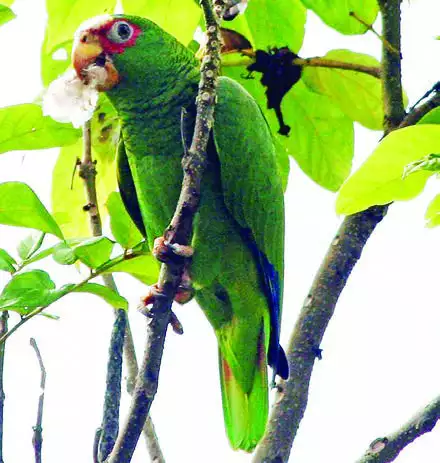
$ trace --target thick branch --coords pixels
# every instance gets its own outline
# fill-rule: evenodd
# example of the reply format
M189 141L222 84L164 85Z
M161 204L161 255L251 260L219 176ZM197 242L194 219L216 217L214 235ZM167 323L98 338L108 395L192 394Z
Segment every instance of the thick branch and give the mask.
M435 426L440 417L440 397L438 397L421 410L408 422L398 430L386 437L379 438L373 441L369 448L361 459L356 463L384 463L394 461L402 450L416 439L426 433L431 431Z
M0 346L0 463L4 463L3 456L3 442L4 420L4 403L5 399L4 384L4 371L5 349L5 343L1 343ZM7 334L8 328L8 318L9 316L7 311L3 311L0 317L0 338Z
M385 135L386 134L398 127L405 116L403 100L403 95L401 69L401 37L400 6L401 0L379 0L379 4L382 16L382 33L384 38L392 47L394 51L390 51L388 46L383 46L382 55L382 70L383 76L382 80L383 90L384 111L385 115L384 126Z
M39 365L41 373L40 386L40 392L36 424L33 428L33 432L34 430L32 441L34 449L35 463L42 463L42 444L43 440L42 433L42 424L44 401L45 390L46 376L46 370L43 362L42 357L37 344L34 338L30 338L30 343L35 351Z
M201 67L201 78L198 95L196 100L197 110L194 133L190 149L185 154L182 161L184 174L181 193L175 213L166 234L167 241L185 245L190 243L192 234L192 221L197 210L200 194L200 184L206 161L206 151L213 119L218 71L220 60L220 38L218 20L216 15L221 16L224 10L223 0L215 1L215 14L210 0L202 0L201 4L204 12L208 37L207 52ZM181 278L184 264L162 264L158 285L161 292L156 298L149 316L148 333L142 365L138 377L127 421L117 441L108 463L125 463L131 460L138 438L155 396L158 386L158 380L167 327L170 320L172 302Z
M291 337L287 354L290 373L289 379L280 383L278 396L272 410L265 437L258 448L254 461L280 463L288 461L292 445L307 405L310 381L315 359L320 353L319 347L328 324L334 312L336 304L354 266L360 258L363 248L377 225L386 214L388 206L375 206L365 211L346 217L333 241L315 278ZM400 0L382 0L382 11L384 38L399 53L393 53L383 44L383 70L382 74L384 110L385 115L384 128L385 134L398 127L404 116L400 68Z

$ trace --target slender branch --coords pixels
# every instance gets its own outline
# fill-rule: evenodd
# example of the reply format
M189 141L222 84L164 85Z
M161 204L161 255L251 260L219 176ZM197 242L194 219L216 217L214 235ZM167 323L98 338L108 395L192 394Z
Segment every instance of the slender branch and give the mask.
M363 25L377 37L382 42L383 46L387 48L390 52L394 53L399 54L399 50L393 47L390 42L389 42L374 29L372 25L368 23L361 18L353 11L348 14L354 18Z
M381 75L381 68L373 66L368 66L355 63L345 62L318 57L316 57L303 59L299 58L292 60L294 64L303 66L318 67L334 68L364 73L376 78L380 79Z
M220 38L218 18L223 15L225 7L223 0L216 0L213 7L211 0L202 0L201 5L204 12L208 37L207 52L201 67L201 78L198 95L196 100L197 110L194 133L190 149L184 155L182 162L184 173L181 192L175 213L166 233L167 240L187 246L191 239L193 219L198 207L201 179L206 162L206 151L213 119L218 71L220 60ZM148 325L148 333L143 361L138 377L127 421L117 441L108 463L125 463L131 460L138 438L155 396L158 386L158 380L166 333L170 318L172 302L182 275L184 263L162 264L158 286L161 291L155 298Z
M432 431L440 417L440 397L437 397L429 404L421 410L414 416L403 426L388 436L379 438L372 442L369 448L363 456L357 463L384 463L394 461L403 449L419 437L428 432Z
M115 319L109 351L108 371L102 427L99 436L102 441L97 443L96 457L102 462L110 454L117 436L119 424L119 414L120 390L122 367L119 354L120 348L118 330L122 329L125 334L123 341L123 351L128 370L127 385L127 391L132 395L138 371L138 366L132 333L127 314L123 311L115 310ZM102 236L102 223L99 210L96 185L96 164L93 160L91 140L91 121L85 123L83 130L83 155L79 167L79 175L84 181L85 192L88 205L89 222L91 231L93 236ZM163 462L164 459L152 420L149 416L144 424L143 432L150 457L152 461ZM103 277L103 281L106 286L118 293L118 289L112 275L107 273ZM113 389L119 385L119 393Z
M42 425L43 413L44 401L46 378L46 370L43 362L42 357L37 344L34 338L30 338L30 344L34 350L36 354L40 369L41 373L40 386L40 392L36 424L33 428L33 436L32 441L34 449L35 463L42 463L42 444L43 440L42 433Z
M346 217L332 242L317 274L303 306L290 340L287 354L290 376L287 381L281 381L278 388L278 396L273 407L265 435L257 450L254 462L281 463L288 460L292 445L307 405L310 380L315 360L320 354L319 347L324 334L334 312L336 304L353 268L359 259L366 243L378 224L386 216L388 205L372 207L362 212ZM383 45L382 80L385 121L384 126L385 135L398 127L404 117L400 68L400 53L392 53ZM393 47L400 51L400 0L381 0L384 37Z
M364 73L379 79L381 78L381 71L380 67L363 65L362 64L340 61L318 57L302 58L298 57L293 60L293 64L306 67L308 66L313 67L318 67L333 68ZM238 60L233 61L229 59L221 65L226 67L242 65L248 65L252 63L251 59L255 59L255 51L252 49L240 50L240 54L245 57L240 61Z
M114 446L119 430L119 413L121 394L122 368L124 339L126 327L127 317L124 310L118 310L116 314L115 320L110 341L109 356L107 367L107 375L104 408L102 423L102 431L100 440L98 461L104 461L109 455Z
M5 349L5 342L0 345L0 463L4 463L3 456L3 442L4 420L4 404L5 400L4 383L4 371ZM9 316L8 311L3 311L0 317L0 336L4 336L8 330L8 318Z

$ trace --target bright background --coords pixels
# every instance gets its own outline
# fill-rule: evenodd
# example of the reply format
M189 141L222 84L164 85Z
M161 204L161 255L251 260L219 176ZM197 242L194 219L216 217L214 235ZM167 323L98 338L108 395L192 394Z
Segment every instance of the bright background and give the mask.
M291 460L300 463L353 462L360 457L373 439L395 430L440 392L439 346L440 310L438 299L440 229L424 229L424 212L429 201L440 190L440 183L432 178L424 193L412 202L394 204L370 240L341 297L322 344L323 360L315 364L308 408L293 448ZM43 427L43 460L47 463L90 462L94 432L101 420L108 342L113 316L111 308L93 296L71 295L50 309L62 318L57 322L40 317L22 327L7 343L5 382L6 391L4 452L7 463L33 462L32 427L35 423L39 390L40 373L35 355L29 344L30 335L37 339L48 372ZM246 462L249 456L231 451L224 435L217 366L217 348L212 330L194 303L175 309L186 330L183 337L170 332L167 338L158 394L152 408L152 414L167 462ZM335 196L314 184L293 164L287 196L286 286L284 307L282 341L285 346L313 278L341 220L334 212ZM42 90L39 75L39 49L43 36L45 16L43 0L18 0L12 7L19 17L0 29L0 106L32 101ZM440 78L440 43L433 38L440 34L440 5L437 0L403 2L403 65L404 85L412 104ZM0 157L0 181L17 180L26 182L36 190L48 207L50 203L51 172L58 152L54 150L6 153ZM322 55L332 48L349 48L379 57L380 43L371 33L358 37L344 37L322 24L316 16L309 14L306 41L300 53L302 57ZM397 460L401 463L437 462L440 454L440 426L406 449ZM134 309L146 289L131 277L118 277L119 290L131 302L131 321L140 357L142 352L145 319ZM381 134L356 127L356 166L374 149ZM29 231L1 226L0 246L13 252L15 244ZM51 274L59 285L77 278L76 271L50 263ZM132 462L148 462L141 442ZM0 285L5 283L7 274L0 274Z

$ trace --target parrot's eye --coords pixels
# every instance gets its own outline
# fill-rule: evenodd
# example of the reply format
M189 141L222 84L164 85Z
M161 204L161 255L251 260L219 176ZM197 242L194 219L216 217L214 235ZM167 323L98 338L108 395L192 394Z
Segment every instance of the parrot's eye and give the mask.
M132 26L128 23L124 21L115 22L107 34L107 37L114 42L119 43L123 43L129 40L132 36L134 32Z

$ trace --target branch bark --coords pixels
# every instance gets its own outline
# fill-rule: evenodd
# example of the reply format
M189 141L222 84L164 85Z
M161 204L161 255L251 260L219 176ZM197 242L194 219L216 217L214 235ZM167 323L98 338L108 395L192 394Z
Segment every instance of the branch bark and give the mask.
M303 306L290 340L287 354L290 373L289 380L281 382L265 435L257 450L254 462L275 463L287 462L289 457L292 445L307 405L310 380L316 356L320 355L319 347L324 334L334 312L336 304L353 268L359 259L366 243L378 224L386 216L388 205L372 207L365 211L346 217L330 246ZM403 103L401 82L400 27L400 0L380 0L380 4L382 15L384 39L382 53L382 78L384 113L384 135L399 127L405 115ZM388 42L397 53L390 51L389 46L384 46Z
M46 370L43 362L42 357L37 344L34 338L30 338L30 343L36 354L40 369L41 373L40 386L40 394L39 398L36 424L33 428L33 436L32 441L34 449L35 463L42 463L42 444L43 440L42 433L42 424L44 401L46 378Z
M0 344L0 463L4 463L3 456L3 442L4 420L4 404L5 400L4 383L4 371L5 349L5 344L4 342ZM0 337L4 336L8 331L8 320L9 316L8 311L3 311L0 317Z
M218 72L220 61L220 37L218 19L223 15L225 7L223 0L214 0L214 8L211 0L200 0L204 13L208 38L207 51L201 67L201 77L198 95L196 99L197 111L194 133L190 149L183 155L182 164L184 173L181 192L175 213L169 226L165 233L168 241L187 246L191 240L193 219L199 203L201 180L206 162L206 151L213 120ZM125 463L131 460L144 422L148 414L158 388L158 380L167 327L170 321L172 302L181 279L184 263L162 264L158 285L160 290L149 313L148 331L143 361L138 376L132 402L126 423L118 438L114 449L107 463Z
M118 395L114 390L115 380L120 386L121 382L120 345L120 329L124 333L123 340L123 352L128 369L127 386L128 393L132 395L138 371L138 366L133 338L127 314L123 311L115 310L115 319L109 351L108 371L102 427L99 436L100 440L97 444L96 457L101 461L108 457L116 440L119 422L120 387ZM83 155L79 167L79 176L83 179L86 197L91 232L93 236L101 236L103 232L97 197L96 180L97 170L92 155L91 132L91 124L89 120L84 126L83 133ZM151 461L159 463L165 462L152 419L148 416L144 424L143 431ZM116 284L112 275L106 274L102 276L105 285L114 291L118 292Z
M420 436L432 430L440 418L440 397L437 397L429 404L421 410L403 426L393 433L386 437L382 437L375 440L371 443L369 448L363 456L357 463L387 463L395 460L402 450Z

